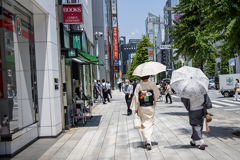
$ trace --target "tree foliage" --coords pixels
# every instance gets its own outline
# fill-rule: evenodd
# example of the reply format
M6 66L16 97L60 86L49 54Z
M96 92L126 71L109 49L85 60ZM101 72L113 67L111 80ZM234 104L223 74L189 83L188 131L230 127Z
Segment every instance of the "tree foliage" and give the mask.
M173 40L172 47L178 49L174 52L177 53L176 59L180 56L184 57L188 57L190 59L194 59L196 66L203 70L203 66L206 61L211 54L216 54L217 52L213 44L212 37L209 32L208 27L208 21L207 17L210 11L206 10L205 9L208 4L207 0L191 0L193 1L185 0L181 0L179 4L175 9L174 13L182 15L177 21L174 20L175 25L171 27L177 28L170 31L170 35Z
M239 56L240 50L239 48L240 44L239 38L240 36L240 0L211 0L209 1L210 5L206 6L206 10L211 11L207 18L209 19L209 28L210 32L214 35L214 41L218 41L222 40L223 42L220 46L221 50L225 49L225 53L224 57L228 59L238 56Z
M229 57L228 59L229 55L225 52L222 52L221 57L220 70L220 74L229 74Z
M209 57L206 62L206 70L205 68L206 73L210 76L215 76L215 72L216 60L216 56L214 54L210 54L212 55L209 55Z
M178 69L182 67L183 65L182 66L182 61L180 59L176 64L176 69Z
M133 58L131 65L130 63L130 68L128 70L126 75L126 79L141 79L137 76L134 76L132 75L134 71L137 66L148 61L148 50L143 48L144 47L153 47L153 45L150 41L150 40L146 35L142 35L142 39L141 40L137 45L136 54Z

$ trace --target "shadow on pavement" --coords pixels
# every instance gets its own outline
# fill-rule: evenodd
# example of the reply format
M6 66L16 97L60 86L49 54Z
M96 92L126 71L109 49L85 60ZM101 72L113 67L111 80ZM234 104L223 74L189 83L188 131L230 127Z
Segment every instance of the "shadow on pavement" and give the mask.
M94 127L99 126L99 125L101 121L102 115L93 115L91 119L89 118L88 117L85 125L84 127L82 121L83 120L79 120L77 124L73 127L71 128L86 127Z
M176 149L184 149L193 148L197 148L198 150L198 145L194 146L191 146L190 144L188 145L178 145L166 146L163 148ZM208 145L205 145L205 147L208 147Z
M140 142L134 142L130 143L130 146L133 148L143 148L144 150L145 146L144 142L138 141ZM152 146L157 146L158 144L158 142L152 142Z
M188 112L166 112L164 113L160 113L163 114L173 115L184 116L188 116Z

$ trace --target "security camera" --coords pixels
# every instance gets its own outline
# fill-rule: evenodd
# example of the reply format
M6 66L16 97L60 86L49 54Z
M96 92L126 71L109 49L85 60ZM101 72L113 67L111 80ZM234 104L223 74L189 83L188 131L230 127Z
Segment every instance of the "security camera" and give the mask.
M103 33L101 32L99 32L99 36L102 37L103 35Z

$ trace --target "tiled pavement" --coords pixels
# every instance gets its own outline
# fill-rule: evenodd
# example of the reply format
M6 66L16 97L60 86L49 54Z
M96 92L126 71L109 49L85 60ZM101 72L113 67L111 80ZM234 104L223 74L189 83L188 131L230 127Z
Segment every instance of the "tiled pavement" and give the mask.
M133 116L126 116L126 105L124 101L124 94L117 92L113 92L113 96L114 98L111 103L96 106L93 110L93 118L87 122L86 126L79 126L70 130L63 134L61 138L40 157L40 160L57 160L66 159L70 160L89 159L93 160L98 159L125 159L139 160L146 159L158 159L174 160L181 159L185 160L204 159L210 160L211 159L225 160L232 159L240 159L240 138L239 138L231 134L236 130L240 130L240 118L239 114L232 113L214 108L209 111L213 114L213 121L209 124L211 132L203 135L207 146L205 151L200 150L195 147L190 146L191 127L188 122L187 112L181 103L177 102L170 105L162 102L158 102L158 106L156 107L155 122L153 138L155 142L152 150L150 151L144 149L141 132L133 128ZM13 159L18 159L17 156Z

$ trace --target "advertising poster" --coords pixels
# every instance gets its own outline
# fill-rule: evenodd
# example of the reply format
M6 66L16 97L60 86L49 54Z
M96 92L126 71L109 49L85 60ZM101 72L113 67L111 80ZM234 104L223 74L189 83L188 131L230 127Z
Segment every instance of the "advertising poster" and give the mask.
M148 59L149 61L153 61L153 49L148 49Z

